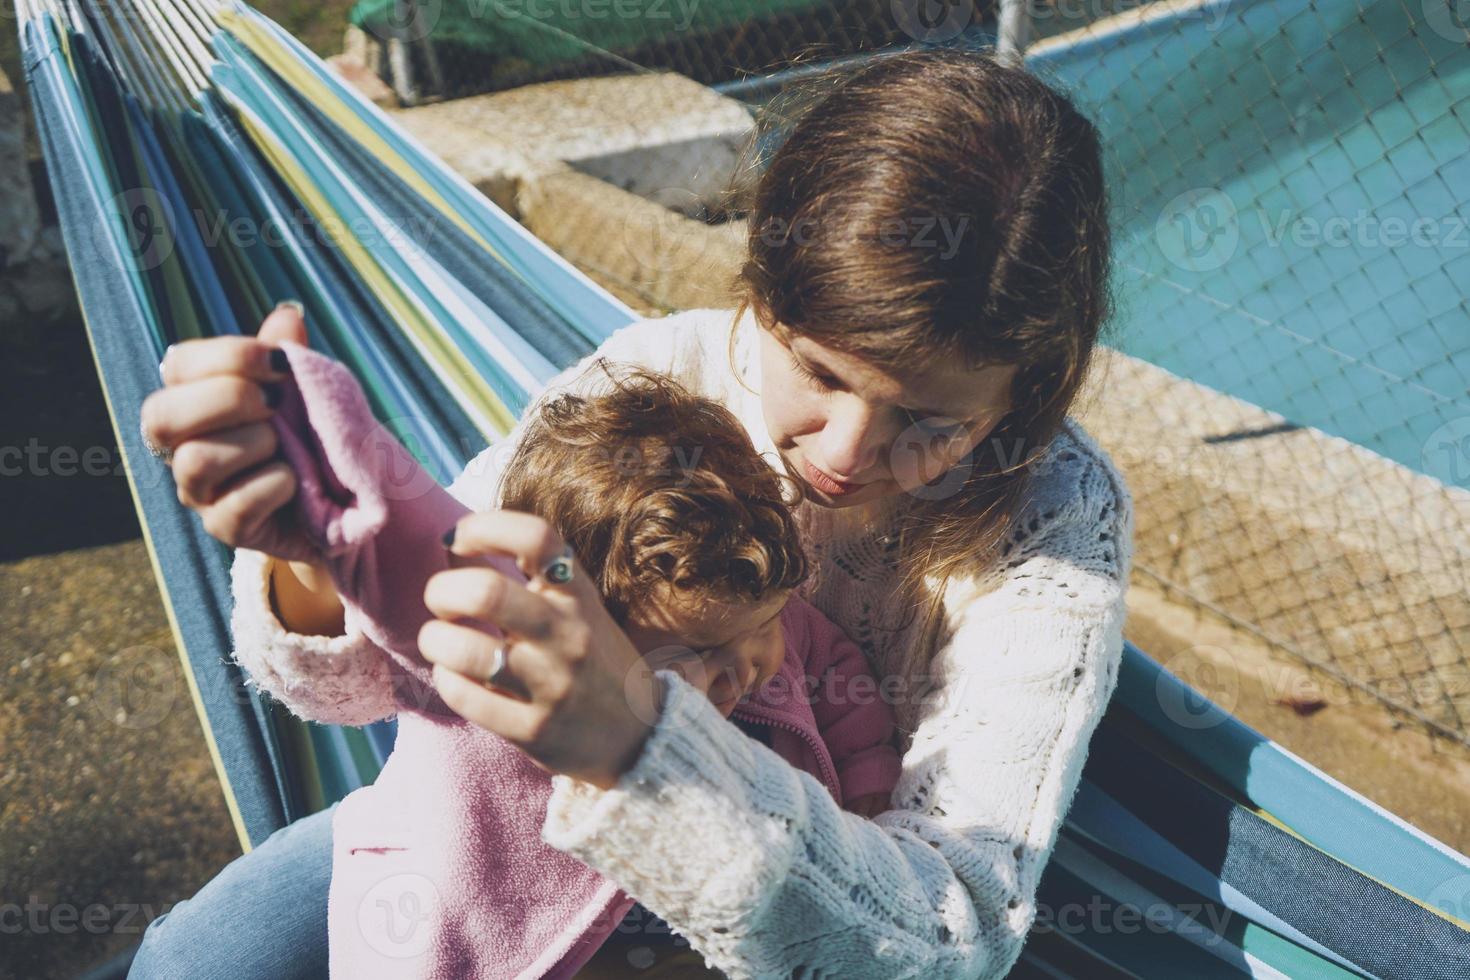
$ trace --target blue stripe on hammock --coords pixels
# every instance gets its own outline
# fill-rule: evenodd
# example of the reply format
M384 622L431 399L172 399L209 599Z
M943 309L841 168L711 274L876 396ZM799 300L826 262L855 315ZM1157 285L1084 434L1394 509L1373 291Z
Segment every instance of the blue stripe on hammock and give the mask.
M1158 735L1322 850L1409 895L1426 896L1444 883L1470 873L1470 861L1302 761L1195 692L1130 644L1125 650L1114 703L1124 707Z
M230 663L226 610L231 608L226 550L203 532L197 520L179 506L165 468L144 451L136 422L143 397L157 384L157 364L161 351L134 276L129 271L131 258L112 234L95 234L95 223L115 191L100 175L94 156L100 149L79 125L58 124L75 117L76 93L68 90L59 43L49 19L41 24L26 23L26 74L58 213L76 285L113 422L151 550L163 574L160 585L187 650L210 732L230 781L228 788L246 831L258 841L283 824L285 787L280 781L280 748L265 736L268 712L253 695L245 694L239 670Z
M1179 771L1122 733L1116 720L1106 717L1093 737L1086 774L1093 782L1202 867L1294 927L1366 971L1384 977L1422 978L1464 976L1470 969L1470 936L1448 921L1307 844Z

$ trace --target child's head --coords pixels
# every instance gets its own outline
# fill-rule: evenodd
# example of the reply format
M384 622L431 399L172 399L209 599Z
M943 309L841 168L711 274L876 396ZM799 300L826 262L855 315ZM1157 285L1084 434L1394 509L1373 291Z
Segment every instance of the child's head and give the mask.
M809 567L786 499L792 492L785 479L757 453L742 425L728 410L660 375L598 363L609 382L585 394L566 393L547 400L529 420L501 485L501 506L539 515L557 529L598 584L606 604L651 666L675 668L703 689L727 717L739 699L774 676L785 654L779 615L793 589L805 579Z

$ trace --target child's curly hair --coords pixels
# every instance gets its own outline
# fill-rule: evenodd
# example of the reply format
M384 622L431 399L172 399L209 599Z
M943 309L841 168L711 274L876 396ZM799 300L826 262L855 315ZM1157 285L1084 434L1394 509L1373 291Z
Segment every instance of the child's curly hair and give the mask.
M631 604L663 583L693 601L755 601L803 583L810 569L788 502L800 492L758 454L738 418L718 403L695 395L674 380L640 369L614 366L600 358L590 370L605 372L612 386L594 394L563 393L548 399L534 412L504 473L500 506L541 516L557 529L595 580L613 617L624 623Z

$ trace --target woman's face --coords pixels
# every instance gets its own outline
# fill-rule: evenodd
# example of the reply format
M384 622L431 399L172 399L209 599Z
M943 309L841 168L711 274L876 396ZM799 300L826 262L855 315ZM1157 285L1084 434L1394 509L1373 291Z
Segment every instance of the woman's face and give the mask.
M774 332L760 329L763 412L771 439L791 469L803 479L810 500L828 507L850 507L902 491L925 497L944 493L948 480L929 487L964 459L991 432L1009 410L1010 385L1017 368L1010 365L972 369L956 364L921 363L897 373L795 335L788 347Z

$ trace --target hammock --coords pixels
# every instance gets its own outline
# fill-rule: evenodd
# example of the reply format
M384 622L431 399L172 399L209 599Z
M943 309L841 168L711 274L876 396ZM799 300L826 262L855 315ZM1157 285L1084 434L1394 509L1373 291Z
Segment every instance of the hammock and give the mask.
M501 436L555 371L590 350L635 315L533 237L403 132L275 24L243 5L209 10L193 0L139 0L103 5L87 0L21 0L18 14L29 91L91 343L165 605L236 831L244 848L373 779L392 745L391 723L356 729L301 723L245 686L229 655L229 555L176 500L167 473L142 447L136 420L167 343L259 323L280 296L301 298L318 348L348 364L362 381L376 412L445 483L487 442ZM1079 790L1040 888L1038 923L1014 975L1054 977L1445 977L1470 975L1470 928L1464 920L1470 862L1239 723L1129 645L1124 654L1116 695L1095 737Z

